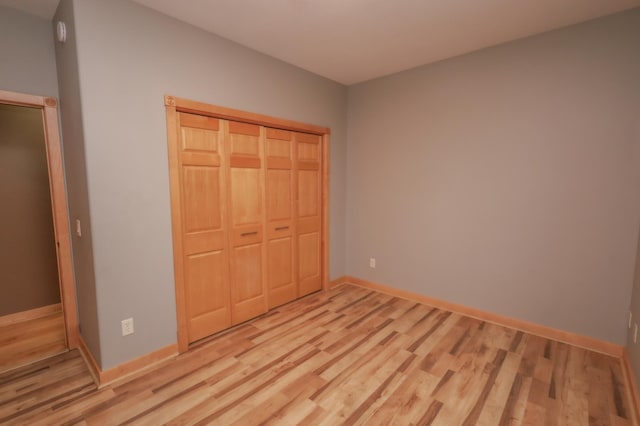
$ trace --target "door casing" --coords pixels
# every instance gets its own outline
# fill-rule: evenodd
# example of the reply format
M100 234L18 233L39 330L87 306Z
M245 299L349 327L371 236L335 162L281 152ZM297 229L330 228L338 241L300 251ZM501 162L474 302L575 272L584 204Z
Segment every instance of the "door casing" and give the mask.
M67 345L69 349L78 347L79 333L71 249L69 221L62 154L59 129L57 102L55 98L12 92L0 90L0 103L5 104L38 108L42 112L52 208L54 233L56 242L56 251L58 266L60 292L67 340Z

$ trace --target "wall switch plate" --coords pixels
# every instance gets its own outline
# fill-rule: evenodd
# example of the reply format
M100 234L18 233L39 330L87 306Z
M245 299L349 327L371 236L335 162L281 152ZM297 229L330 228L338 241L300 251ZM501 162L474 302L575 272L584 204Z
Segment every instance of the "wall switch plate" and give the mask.
M374 258L370 258L369 263L370 268L376 268L376 259Z
M122 336L126 336L134 333L134 329L133 318L127 318L129 319L122 320L121 323L122 332Z
M628 326L629 330L631 328L632 324L632 312L630 311L629 310Z
M78 237L81 237L82 235L81 223L79 219L77 219L75 220L76 228L76 233Z

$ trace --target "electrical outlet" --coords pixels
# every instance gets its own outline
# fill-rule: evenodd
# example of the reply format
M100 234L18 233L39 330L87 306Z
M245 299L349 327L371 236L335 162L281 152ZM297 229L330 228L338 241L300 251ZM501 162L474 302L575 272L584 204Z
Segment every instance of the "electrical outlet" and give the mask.
M633 342L636 343L637 341L638 325L636 324L634 324L634 329Z
M129 319L122 320L121 323L122 332L122 336L126 336L134 333L134 327L133 318L127 318Z
M374 258L370 258L369 263L370 268L376 268L376 259Z
M628 326L629 330L631 328L632 324L632 312L630 311L629 310Z

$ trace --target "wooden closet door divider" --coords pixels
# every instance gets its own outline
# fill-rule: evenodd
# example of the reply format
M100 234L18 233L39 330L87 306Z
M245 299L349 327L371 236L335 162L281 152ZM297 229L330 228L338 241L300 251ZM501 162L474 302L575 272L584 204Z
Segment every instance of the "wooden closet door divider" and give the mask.
M292 131L267 128L265 144L266 158L266 192L267 264L268 299L270 309L296 299L298 295L297 274L297 248L295 234L295 176L294 167L295 145Z
M229 156L227 201L229 213L229 230L231 249L231 281L232 323L236 324L258 316L267 310L264 276L264 205L263 138L261 126L252 124L229 121L225 133Z
M226 223L225 200L227 189L225 171L224 138L220 128L221 120L192 114L179 113L180 144L178 148L181 209L182 213L182 238L185 304L188 334L188 340L192 342L229 327L231 323L231 308L229 294L229 246L226 236L228 227Z
M297 156L295 165L297 194L296 198L297 209L296 213L297 221L296 228L298 259L298 276L299 296L307 295L322 288L322 237L321 233L322 223L322 157L321 136L303 133L295 133L296 149Z

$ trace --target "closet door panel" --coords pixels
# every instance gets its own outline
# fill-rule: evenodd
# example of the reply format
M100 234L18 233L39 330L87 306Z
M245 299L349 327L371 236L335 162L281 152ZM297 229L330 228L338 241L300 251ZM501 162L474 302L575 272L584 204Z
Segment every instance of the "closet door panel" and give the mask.
M231 204L233 213L232 216L232 226L251 225L260 226L262 210L261 201L261 188L260 169L255 168L231 168Z
M267 168L266 173L266 208L267 246L267 280L269 307L272 308L296 299L298 295L296 267L296 257L294 231L295 226L294 217L294 198L295 194L294 163L294 154L295 148L293 136L293 132L283 130L267 128L266 133L265 147Z
M320 264L319 260L320 250L320 235L316 232L299 234L298 241L300 251L298 267L300 281L304 286L301 290L305 294L319 289L317 280L319 280L320 272Z
M320 172L315 170L298 170L298 218L318 217L320 213L319 196L319 192Z
M290 235L280 238L274 238L269 241L269 246L268 251L270 255L269 260L268 269L269 281L271 285L271 289L275 289L282 290L283 287L290 285L293 279L293 274L292 263L290 260L293 256L293 240Z
M290 169L273 169L269 168L267 171L267 220L270 222L274 221L291 220L292 216L292 173Z
M224 232L217 230L206 230L208 231L196 232L186 235L183 242L184 244L184 251L188 254L195 254L218 249L223 251L226 244L226 236Z
M263 143L260 126L228 121L227 141L229 149L229 222L231 231L229 236L232 246L231 279L232 321L235 325L266 312L267 308L265 287L264 224L265 207L264 194Z
M186 278L185 283L187 296L186 301L187 309L190 314L189 329L190 341L195 341L230 326L229 315L229 288L226 280L228 264L224 251L220 250L188 256L185 263Z
M321 238L321 138L315 135L300 133L295 133L296 147L296 153L297 209L296 231L297 241L298 277L299 297L321 289L322 285L321 263L322 259Z
M184 255L184 284L188 339L192 342L231 326L231 307L229 293L229 261L224 210L225 177L221 165L221 133L218 119L180 113L180 136L181 204L183 227L182 235Z
M183 168L183 203L185 222L185 230L187 235L200 231L221 229L220 185L221 181L219 168L212 167L194 166L185 165Z
M233 269L235 274L234 279L234 284L232 288L232 298L234 301L234 322L238 323L255 317L265 312L264 300L262 256L262 243L239 246L234 248L234 252Z

